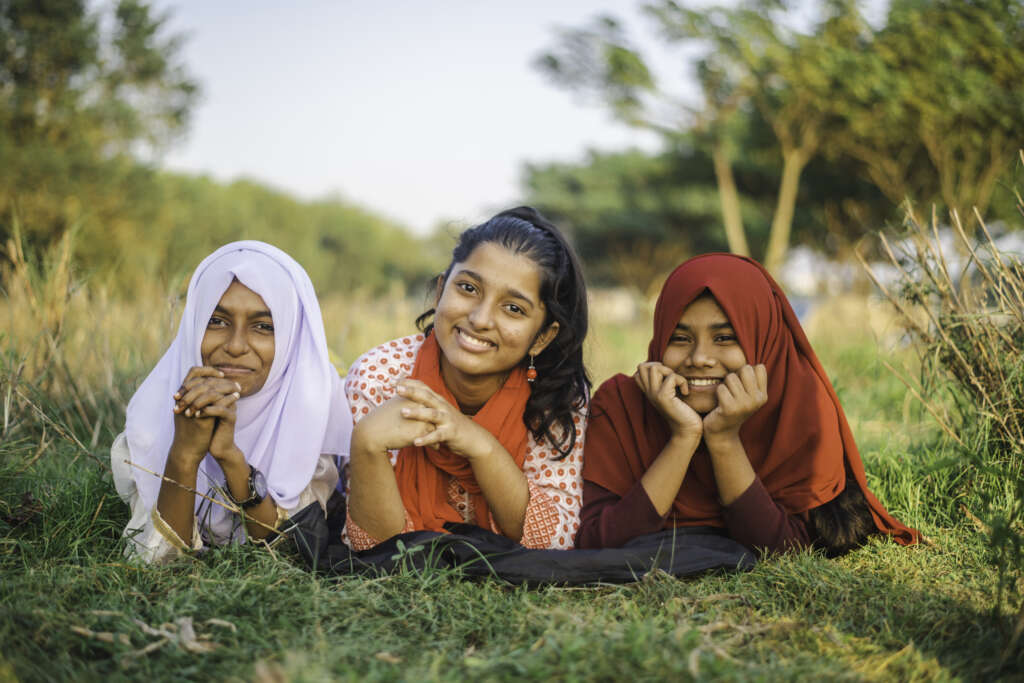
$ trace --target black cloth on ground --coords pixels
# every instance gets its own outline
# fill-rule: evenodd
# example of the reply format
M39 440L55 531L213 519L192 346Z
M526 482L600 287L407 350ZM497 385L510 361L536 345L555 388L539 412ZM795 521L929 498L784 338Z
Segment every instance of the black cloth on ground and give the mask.
M677 577L689 576L712 570L746 570L755 566L755 556L750 550L711 527L684 527L636 537L622 547L593 550L528 550L510 539L473 525L446 524L447 533L417 531L398 535L368 550L355 552L342 543L337 533L332 533L319 504L311 504L290 518L286 529L308 567L319 572L338 575L381 575L405 569L458 568L463 576L473 578L496 577L515 585L581 585L599 583L625 583L639 580L655 569Z

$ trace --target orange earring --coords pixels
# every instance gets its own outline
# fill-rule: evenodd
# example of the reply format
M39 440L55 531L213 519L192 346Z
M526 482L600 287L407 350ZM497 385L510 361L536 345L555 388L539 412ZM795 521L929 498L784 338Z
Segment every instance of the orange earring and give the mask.
M527 382L532 383L536 380L538 374L534 364L534 355L530 353L530 363L526 372L526 376Z

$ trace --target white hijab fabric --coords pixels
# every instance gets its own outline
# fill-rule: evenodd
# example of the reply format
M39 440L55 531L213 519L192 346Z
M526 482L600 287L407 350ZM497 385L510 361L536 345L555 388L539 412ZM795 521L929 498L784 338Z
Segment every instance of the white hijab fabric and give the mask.
M192 276L178 333L167 351L130 400L126 415L126 437L133 462L162 475L174 435L173 396L191 367L202 365L200 347L208 322L223 293L235 278L262 298L271 311L274 328L275 354L265 385L254 394L237 400L235 442L248 463L264 474L272 497L282 509L294 508L302 491L310 484L320 454L335 454L347 460L352 421L341 378L329 359L321 313L313 286L303 267L280 249L259 241L241 241L224 245L201 262ZM155 506L161 484L160 478L133 466L132 471L140 495L148 508ZM197 488L202 493L213 484L224 485L223 471L209 453L200 466ZM215 504L210 507L211 523L228 512ZM196 510L206 502L196 495Z

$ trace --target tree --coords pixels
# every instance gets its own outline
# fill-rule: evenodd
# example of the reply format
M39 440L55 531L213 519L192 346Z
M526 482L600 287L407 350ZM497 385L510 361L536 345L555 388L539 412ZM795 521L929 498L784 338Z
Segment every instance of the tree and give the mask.
M893 0L884 27L877 31L849 78L836 84L836 97L842 100L842 135L831 140L832 156L846 155L863 163L867 175L894 203L909 199L920 203L938 201L950 209L958 209L973 223L970 210L975 206L984 214L999 181L1024 142L1024 7L1018 0L933 1Z
M761 133L748 126L764 123L782 160L771 230L763 261L773 271L781 265L788 247L804 169L819 155L870 180L895 203L908 198L920 202L940 200L948 207L986 206L1024 136L1024 15L1021 3L1010 0L894 0L883 27L873 28L864 19L855 0L827 0L817 4L820 21L802 30L788 3L777 0L752 0L733 6L689 10L670 0L661 0L645 7L667 45L698 47L702 55L688 58L702 93L701 101L686 103L660 85L618 21L606 17L587 27L563 32L559 48L544 56L538 63L560 85L599 96L625 122L658 130L669 137L686 131L701 143L714 164L725 231L732 251L747 252L732 168L741 154L749 154L744 142Z
M663 1L644 8L656 20L661 37L670 44L685 46L697 42L711 46L706 55L696 60L695 74L703 92L702 105L686 107L658 88L641 55L623 40L624 31L616 20L605 18L595 28L564 32L560 52L544 56L539 65L562 85L599 92L619 116L636 125L644 125L666 132L688 127L700 133L714 165L721 202L723 221L731 250L740 253L749 253L742 224L732 165L738 150L736 124L738 115L753 108L774 134L783 163L765 261L772 270L779 268L787 251L801 172L819 150L830 121L828 85L840 64L829 56L841 53L854 54L863 44L866 27L851 2L829 3L823 21L807 34L788 27L793 23L776 2L753 2L735 7L712 7L697 11L684 8L672 1Z
M123 239L132 237L144 216L137 214L130 230L124 227L129 205L152 192L153 176L148 167L138 161L138 155L165 147L184 128L199 89L178 61L179 38L164 36L166 16L154 16L149 7L138 0L120 0L112 10L93 11L84 0L0 0L0 238L7 238L12 212L17 212L29 243L43 247L59 238L72 225L86 223L82 231L97 238L121 229ZM109 248L109 241L84 239L78 243L97 252Z

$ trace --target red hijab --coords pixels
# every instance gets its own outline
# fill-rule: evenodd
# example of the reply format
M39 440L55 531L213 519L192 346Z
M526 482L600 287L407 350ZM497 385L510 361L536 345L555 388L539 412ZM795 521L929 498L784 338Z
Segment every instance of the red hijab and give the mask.
M450 474L470 494L478 525L491 530L491 514L468 460L453 453L444 446L439 448L410 446L400 450L395 468L396 477L401 497L416 530L443 531L444 522L464 522L462 515L448 503L447 491ZM521 469L525 460L528 436L523 415L530 392L523 368L516 366L503 385L471 419L495 436ZM443 381L440 366L440 349L433 334L429 334L420 349L410 377L423 382L456 408L457 402Z
M648 361L662 361L671 333L688 305L707 291L728 316L749 364L765 364L768 378L768 402L743 424L739 434L753 469L773 499L791 514L803 513L835 498L844 488L848 469L866 497L877 529L903 544L916 543L920 535L891 516L868 489L863 464L839 400L782 290L763 267L751 259L729 254L708 254L686 261L669 276L656 303L653 336L648 349ZM622 496L640 479L668 441L670 429L630 376L619 374L605 382L594 395L588 428L583 474L585 479ZM725 526L709 455L703 445L695 454L666 521L666 528L682 525Z

